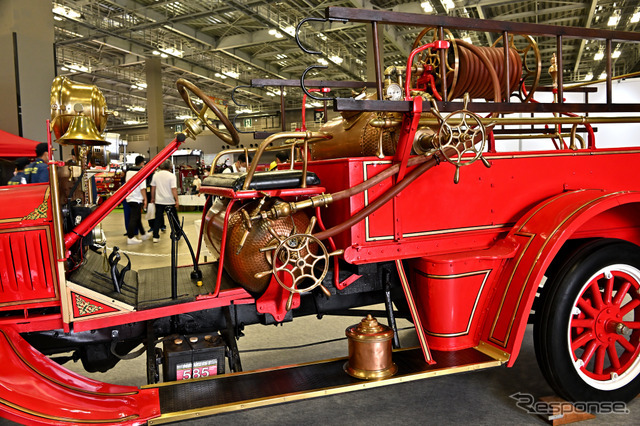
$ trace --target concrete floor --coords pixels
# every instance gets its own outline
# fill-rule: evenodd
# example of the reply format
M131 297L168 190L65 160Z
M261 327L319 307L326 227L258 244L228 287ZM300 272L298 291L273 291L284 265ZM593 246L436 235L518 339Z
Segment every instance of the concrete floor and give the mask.
M230 424L290 425L313 424L385 425L390 424L421 425L430 423L441 424L518 424L537 425L546 423L542 418L518 408L517 401L509 396L519 392L533 395L537 399L554 394L537 368L532 341L531 326L527 331L521 354L513 368L498 368L465 374L447 376L283 404L241 411L182 422L189 425ZM245 328L245 335L238 343L245 371L262 368L346 356L348 351L344 331L348 326L358 322L358 317L326 317L320 321L314 317L304 317L280 326L253 325ZM122 212L116 210L105 219L103 226L110 247L117 245L129 253L134 268L141 269L169 264L170 242L169 233L161 234L161 242L154 244L150 240L135 246L127 246ZM70 363L65 366L84 375L106 382L140 386L146 384L145 356L133 360L121 362L108 373L86 374L79 363ZM640 424L640 403L637 399L628 404L629 413L600 415L584 424L601 425L623 425ZM193 245L197 245L196 221L200 219L202 212L189 212L180 214ZM401 346L408 347L417 345L416 334L408 321L399 320ZM250 350L305 344L334 339L340 340L293 350L272 350L256 352ZM180 264L191 263L185 243L180 241Z

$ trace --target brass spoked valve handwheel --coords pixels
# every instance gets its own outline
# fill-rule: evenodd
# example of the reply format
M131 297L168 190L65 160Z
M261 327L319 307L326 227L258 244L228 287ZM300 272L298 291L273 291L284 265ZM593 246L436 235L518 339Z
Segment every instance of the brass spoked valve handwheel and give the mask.
M321 284L329 269L329 260L331 256L342 254L344 250L339 250L329 253L323 243L317 238L310 234L316 222L316 218L312 217L305 233L298 233L284 237L272 232L279 242L272 255L272 273L279 285L290 292L286 306L288 312L291 308L294 294L308 293L318 286L328 298L332 293Z
M235 146L239 144L239 134L225 114L218 108L210 97L205 95L197 86L185 79L179 78L176 83L177 90L185 102L194 114L196 114L198 121L202 123L224 142ZM217 126L208 119L206 114L210 110L220 120L228 132L228 134L220 131ZM204 103L201 109L197 109L190 97L189 91ZM192 132L197 134L197 131Z
M467 109L469 98L468 92L464 97L464 109L450 113L444 119L438 112L437 114L441 121L441 124L434 140L435 146L441 153L445 159L456 167L454 178L454 183L458 184L460 176L460 167L470 165L480 158L487 168L491 166L482 155L486 142L486 130L481 117Z

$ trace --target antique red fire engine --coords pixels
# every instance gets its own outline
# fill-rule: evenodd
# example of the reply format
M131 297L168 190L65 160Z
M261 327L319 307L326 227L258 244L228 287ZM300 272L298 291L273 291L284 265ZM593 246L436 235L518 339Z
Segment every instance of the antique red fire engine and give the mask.
M294 81L254 80L253 87L300 85L309 97L331 102L338 115L318 130L270 134L255 148L231 148L218 156L245 153L254 156L245 173L212 173L203 181L200 191L206 198L199 238L193 248L194 265L169 267L139 270L124 252L102 245L99 222L188 137L196 138L204 125L230 145L239 145L238 131L207 95L187 80L178 80L177 90L198 118L186 122L184 131L100 206L69 196L58 183L58 172L66 166L50 162L50 183L0 188L0 415L20 422L120 424L156 423L281 402L294 392L319 396L312 385L301 391L290 380L274 380L262 387L267 374L300 374L337 392L456 372L515 364L527 324L533 322L536 353L543 374L560 397L576 401L629 401L640 392L640 145L636 140L615 148L596 138L597 124L638 122L639 104L613 104L611 68L604 85L606 102L566 102L565 95L580 96L596 89L568 86L561 73L563 42L571 37L640 42L640 34L330 7L325 20L371 24L375 35L383 24L424 27L404 65L384 68L379 53L375 56L376 78L362 97L339 96L342 89L362 87L363 83L306 80ZM387 326L370 316L348 331L352 359L244 373L235 341L243 324L277 324L305 315L327 315L378 303L384 304ZM100 145L108 111L99 89L59 78L52 89L52 128L59 143L82 146ZM47 356L72 351L88 371L107 371L142 342L146 345L149 387L109 385L74 374ZM409 317L415 326L420 348L382 352L397 333L394 317ZM501 34L494 46L475 46L453 36L463 29ZM291 161L270 172L256 171L263 153L287 149ZM557 60L544 63L533 35L556 39ZM199 264L203 242L219 259ZM160 387L157 359L170 366ZM541 73L549 71L554 84L539 88ZM171 223L175 242L183 236L179 224ZM536 101L544 90L554 101ZM223 133L206 113L227 127ZM190 398L195 389L207 397Z

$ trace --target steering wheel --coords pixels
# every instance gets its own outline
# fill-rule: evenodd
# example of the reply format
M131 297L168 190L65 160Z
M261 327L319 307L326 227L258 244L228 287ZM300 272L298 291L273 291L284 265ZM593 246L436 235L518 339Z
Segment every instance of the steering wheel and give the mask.
M206 96L197 86L185 79L179 78L176 83L177 90L185 102L189 107L197 116L200 121L210 130L224 142L234 146L238 145L240 140L238 132L227 117L215 104L210 97ZM229 134L222 132L218 129L207 119L206 114L207 110L211 110L224 125ZM190 97L188 91L193 94L203 102L203 107L199 110L195 107Z

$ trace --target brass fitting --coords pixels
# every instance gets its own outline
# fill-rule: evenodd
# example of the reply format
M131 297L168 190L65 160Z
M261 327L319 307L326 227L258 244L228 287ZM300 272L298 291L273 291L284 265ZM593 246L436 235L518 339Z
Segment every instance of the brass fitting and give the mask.
M265 219L270 219L275 220L284 217L288 217L303 209L319 207L326 207L333 202L331 194L320 194L304 200L296 202L285 202L277 204L270 209L262 212L252 218L252 220Z

